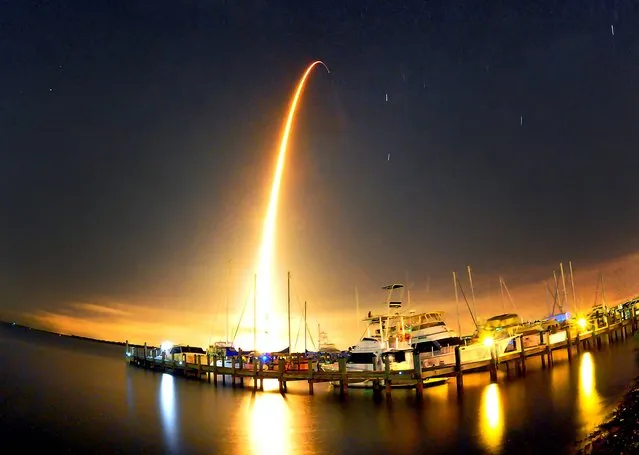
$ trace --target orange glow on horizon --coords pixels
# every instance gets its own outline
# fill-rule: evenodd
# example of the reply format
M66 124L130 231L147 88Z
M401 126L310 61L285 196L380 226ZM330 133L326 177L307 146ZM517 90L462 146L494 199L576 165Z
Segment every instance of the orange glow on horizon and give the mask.
M315 66L322 65L330 72L325 64L318 60L309 65L299 81L294 95L291 101L285 125L282 132L276 169L274 175L269 201L264 221L262 240L259 252L257 270L257 287L256 291L257 307L257 349L265 351L282 348L282 341L287 344L287 338L278 339L278 326L273 326L278 320L271 320L268 327L261 327L274 312L274 299L272 285L273 281L272 270L274 260L276 221L281 181L284 169L289 138L299 102L301 98L306 81ZM276 333L267 339L266 331L270 334Z

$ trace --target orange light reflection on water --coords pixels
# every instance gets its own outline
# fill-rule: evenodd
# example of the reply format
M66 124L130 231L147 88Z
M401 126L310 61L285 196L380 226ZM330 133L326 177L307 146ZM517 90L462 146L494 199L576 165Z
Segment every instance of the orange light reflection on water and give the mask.
M602 412L603 409L601 397L596 390L596 380L595 371L596 367L593 355L589 352L584 352L580 359L579 376L578 399L580 418L583 425L587 427L586 432L593 428L601 422L603 417Z
M490 452L495 453L499 452L503 436L504 428L504 417L503 406L500 395L500 390L497 383L493 383L486 386L482 393L479 421L479 433L483 443Z
M271 453L281 455L285 455L301 452L292 448L295 442L295 434L291 427L291 411L284 397L279 394L267 393L259 393L251 397L246 413L249 444L247 454L260 454Z

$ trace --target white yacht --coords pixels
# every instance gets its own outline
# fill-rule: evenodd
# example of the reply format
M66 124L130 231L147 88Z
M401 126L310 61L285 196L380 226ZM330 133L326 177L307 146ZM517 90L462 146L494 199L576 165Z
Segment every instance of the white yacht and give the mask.
M402 320L396 311L401 308L402 303L403 285L399 284L392 284L382 288L389 291L386 302L387 314L374 314L370 311L364 321L368 323L367 332L356 345L349 349L349 354L346 364L347 371L385 371L385 360L388 356L391 371L399 371L400 376L406 370L406 380L399 381L395 380L390 387L414 387L416 383L415 379L411 377L409 371L414 369L414 348L411 344L410 328L402 324ZM373 382L369 380L360 380L354 379L349 381L349 387L373 387ZM434 385L447 382L447 378L425 379L424 385ZM395 298L399 292L401 298ZM382 379L381 385L385 385ZM331 369L337 368L334 365ZM390 313L395 310L395 314Z

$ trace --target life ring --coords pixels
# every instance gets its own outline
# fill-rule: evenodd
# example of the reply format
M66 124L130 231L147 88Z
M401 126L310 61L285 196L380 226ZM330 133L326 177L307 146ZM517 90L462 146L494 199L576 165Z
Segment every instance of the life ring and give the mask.
M405 341L408 341L406 342L410 341L411 335L408 333L406 333L405 336Z

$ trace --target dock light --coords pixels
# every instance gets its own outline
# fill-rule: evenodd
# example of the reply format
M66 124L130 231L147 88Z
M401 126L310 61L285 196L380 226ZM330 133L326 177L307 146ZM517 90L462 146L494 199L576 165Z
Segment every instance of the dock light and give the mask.
M582 330L586 329L587 323L586 319L584 318L579 318L577 322L579 326L580 326Z
M492 347L494 343L494 339L491 337L486 337L483 341L484 346L488 347Z
M173 343L169 341L163 341L160 346L161 350L168 353L170 352L173 346Z

